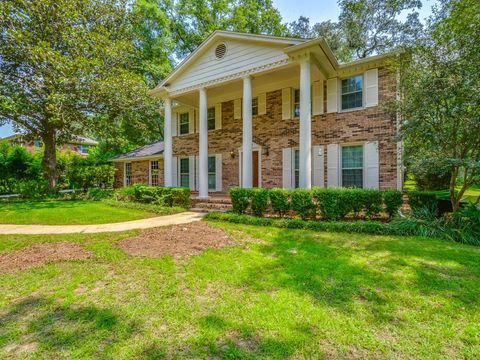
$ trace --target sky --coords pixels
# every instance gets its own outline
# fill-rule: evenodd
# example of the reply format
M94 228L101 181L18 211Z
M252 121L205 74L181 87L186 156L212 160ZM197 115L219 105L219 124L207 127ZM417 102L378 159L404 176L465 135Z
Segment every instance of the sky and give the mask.
M336 21L340 12L340 10L337 4L337 0L273 0L274 5L280 12L284 22L292 22L298 19L301 15L309 17L311 24L327 20ZM429 16L432 6L435 2L435 0L422 0L423 6L420 11L420 18L423 19ZM7 125L0 127L0 138L11 135L13 132L11 125Z

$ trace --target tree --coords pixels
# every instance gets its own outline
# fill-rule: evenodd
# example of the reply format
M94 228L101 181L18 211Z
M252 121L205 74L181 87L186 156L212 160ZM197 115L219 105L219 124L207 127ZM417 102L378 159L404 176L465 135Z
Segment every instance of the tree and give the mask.
M272 0L180 0L176 2L165 0L164 7L171 21L170 25L172 37L175 44L175 52L178 58L183 58L197 48L205 38L215 30L228 30L258 34L279 35L285 34L285 27L281 21L281 17L278 11L272 4Z
M426 36L415 46L410 49L408 54L398 64L401 72L403 100L397 104L405 120L402 132L404 137L415 151L411 156L421 154L431 163L447 164L450 172L450 198L454 212L458 210L460 201L467 189L480 180L480 78L480 43L477 38L480 33L480 8L477 0L444 0L440 9L430 21ZM460 190L456 191L459 177L463 180Z
M352 49L358 58L364 58L373 54L383 53L391 50L398 46L413 42L418 37L422 30L422 26L419 20L416 10L422 6L421 0L339 0L339 5L341 9L341 13L339 17L339 24L343 31L345 31L348 48ZM403 21L399 18L406 13L406 19Z
M12 0L0 2L0 125L11 121L16 129L42 139L44 145L43 168L50 187L55 187L58 177L56 166L56 145L69 140L74 135L80 135L87 132L95 132L113 137L125 128L130 129L137 127L140 133L148 127L148 119L155 119L153 101L147 94L147 88L139 71L130 14L127 10L127 0Z

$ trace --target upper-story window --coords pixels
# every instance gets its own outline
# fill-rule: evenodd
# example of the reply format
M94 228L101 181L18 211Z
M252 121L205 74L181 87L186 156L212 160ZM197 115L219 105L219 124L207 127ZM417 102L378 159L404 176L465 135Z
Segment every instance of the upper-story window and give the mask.
M252 116L254 116L258 115L258 97L254 97L253 99L252 97Z
M181 113L180 116L180 120L179 131L180 135L188 134L189 132L189 113L187 112L185 113Z
M294 100L293 111L294 117L299 117L300 115L300 90L298 89L294 89Z
M210 107L212 108L208 108L207 113L207 120L208 130L215 130L215 107Z
M363 75L358 75L341 80L341 109L345 110L363 107Z

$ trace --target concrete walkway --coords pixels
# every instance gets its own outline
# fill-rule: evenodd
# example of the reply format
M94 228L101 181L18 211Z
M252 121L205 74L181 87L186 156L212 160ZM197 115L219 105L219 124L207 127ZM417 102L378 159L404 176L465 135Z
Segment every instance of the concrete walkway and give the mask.
M81 233L117 232L136 229L144 229L163 226L182 224L189 223L195 221L201 220L205 214L192 212L185 212L176 214L143 219L131 221L114 223L89 225L4 225L0 224L0 234L58 234Z

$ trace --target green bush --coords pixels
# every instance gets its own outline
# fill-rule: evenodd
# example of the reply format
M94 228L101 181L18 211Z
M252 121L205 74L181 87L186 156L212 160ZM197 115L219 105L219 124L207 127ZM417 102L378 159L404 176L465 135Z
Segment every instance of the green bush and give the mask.
M190 190L191 189L182 187L180 188L166 188L162 188L165 193L165 190L166 189L168 189L166 191L171 193L171 205L169 205L175 207L177 206L181 207L188 208L190 207L191 199L190 194Z
M53 196L56 192L55 190L51 191L46 181L42 179L36 180L21 180L16 182L14 186L14 192L20 195L21 198L30 199L39 199L44 198L48 196Z
M329 220L335 220L342 219L352 211L353 209L355 189L348 189L336 188L332 189L316 188L313 191L314 196L319 206L322 219Z
M111 189L94 188L90 188L88 191L88 198L92 200L96 201L109 198L113 195L113 190Z
M387 190L383 192L383 200L385 207L385 211L388 215L390 219L391 218L396 214L397 214L403 203L403 193L397 190Z
M111 188L113 185L115 172L116 170L114 166L110 165L96 165L92 166L78 165L74 165L69 171L67 175L71 185L75 188L79 188L85 191L89 188L94 187L107 188Z
M313 201L312 192L308 190L304 189L294 189L291 194L291 206L294 211L304 220L309 218L315 215L315 211L316 209L315 205Z
M367 217L371 218L379 215L382 209L382 194L380 191L372 189L363 189L362 196L364 200L364 210Z
M166 206L170 207L175 206L186 208L190 207L190 192L189 188L162 187L158 186L152 186L141 184L135 184L130 186L124 187L116 190L114 196L117 201L131 201L162 206Z
M232 187L229 191L230 196L232 204L233 211L238 214L244 214L246 211L249 205L249 190L244 188L236 187Z
M269 196L271 205L274 212L278 213L281 218L287 213L290 208L289 197L291 193L287 190L278 188L274 188L269 191Z
M421 219L431 219L435 218L437 212L438 204L437 198L435 193L423 191L412 191L408 193L409 204L412 212L413 217Z
M269 192L267 189L261 188L255 188L250 190L249 194L251 201L251 208L254 215L262 217L264 215L266 211L268 206Z

